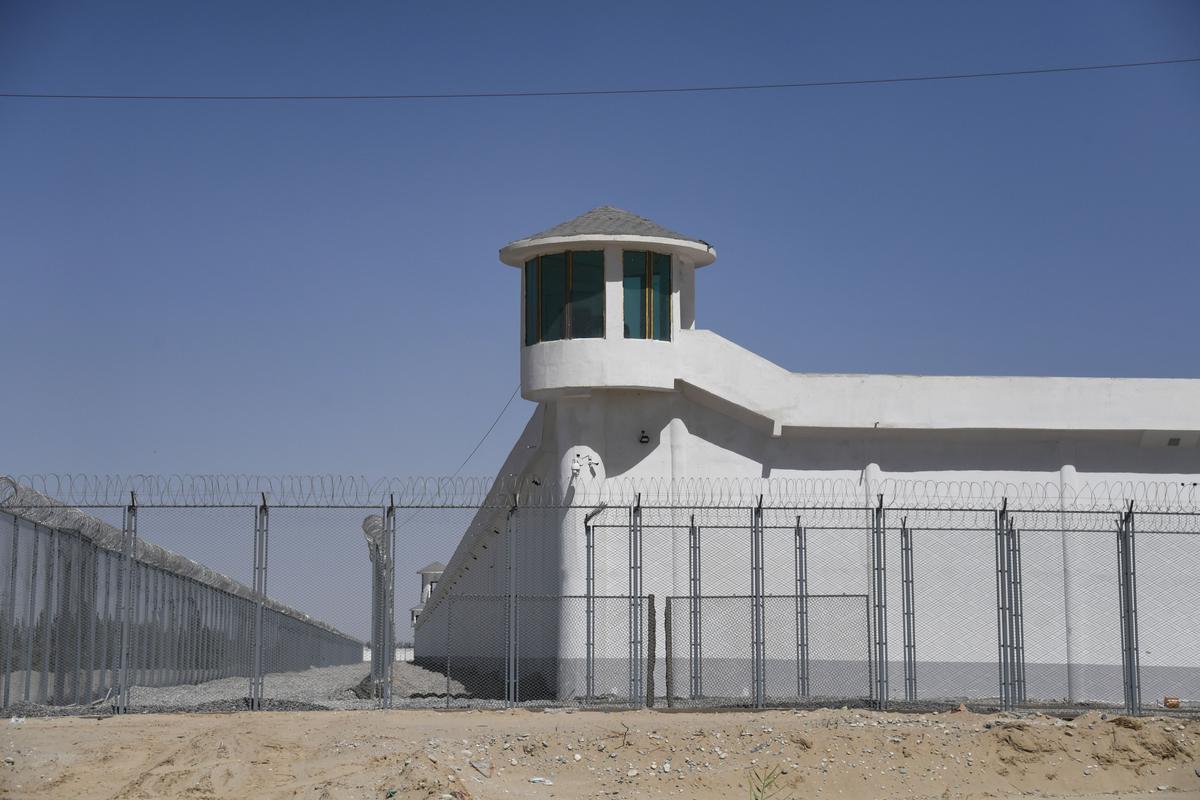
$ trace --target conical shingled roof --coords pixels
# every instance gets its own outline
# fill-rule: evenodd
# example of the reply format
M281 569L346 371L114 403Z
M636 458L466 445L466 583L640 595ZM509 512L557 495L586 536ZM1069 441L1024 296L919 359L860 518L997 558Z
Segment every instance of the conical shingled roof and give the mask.
M716 250L707 241L686 236L630 212L611 206L601 206L553 227L509 243L500 249L499 256L501 263L520 268L530 256L544 254L547 248L566 243L571 244L583 242L643 242L654 248L664 249L682 257L695 268L712 264L716 257Z
M546 238L597 234L602 235L631 235L656 237L695 242L703 241L672 231L650 220L627 211L611 206L601 206L546 230L524 237L523 241Z

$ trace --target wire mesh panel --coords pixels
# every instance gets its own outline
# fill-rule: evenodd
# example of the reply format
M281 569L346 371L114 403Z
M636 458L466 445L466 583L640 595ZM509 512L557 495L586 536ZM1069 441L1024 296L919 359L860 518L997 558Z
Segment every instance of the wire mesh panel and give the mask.
M1067 599L1064 578L1064 544L1070 545L1070 533L1064 538L1062 512L1016 512L1012 513L1013 523L1020 532L1021 593L1020 598L1023 620L1023 657L1024 697L1017 699L1030 705L1067 703L1071 693L1067 630Z
M445 672L447 707L498 707L506 704L506 689L510 676L516 687L515 702L522 705L637 705L644 699L630 696L630 671L647 669L645 662L632 663L629 659L628 597L618 596L591 597L595 615L594 640L587 642L585 620L589 598L585 596L515 596L515 661L509 662L509 599L506 595L450 597Z
M64 593L64 575L67 571L64 556L64 537L54 530L50 539L47 557L46 605L47 615L47 646L44 653L45 695L47 704L62 705L70 702L65 693L65 673L69 668L64 653L68 637L68 619Z
M517 612L516 663L517 702L523 704L547 705L571 702L586 692L586 658L584 636L584 605L581 598L519 595L516 599Z
M508 597L503 595L454 595L446 603L447 625L445 672L445 697L447 707L503 707L506 703L506 689L509 667L507 660L508 644ZM426 662L425 666L436 667L434 663Z
M113 654L121 651L120 596L115 588L127 577L131 580L128 674L130 708L172 708L216 705L223 708L242 708L251 671L250 649L252 630L244 623L253 604L249 587L253 508L171 508L143 507L137 508L138 545L127 576L119 554L109 556L118 578L109 588L114 614L104 619L114 627Z
M97 661L98 687L97 698L103 700L110 698L116 685L114 665L119 643L119 629L116 616L120 563L119 555L112 550L100 549L98 567L101 578L97 606L98 611L97 630Z
M699 598L667 597L672 625L669 637L671 654L670 665L676 675L688 675L693 669L699 673L698 692L693 691L687 681L672 679L671 684L676 695L671 702L680 705L705 705L748 706L754 704L754 663L751 618L754 601L747 595L735 596L704 596ZM691 646L695 628L679 624L696 607L699 612L699 630L703 643L698 665L691 662L697 653Z
M510 613L506 598L510 577L537 582L547 570L541 568L550 557L541 550L557 551L557 539L550 539L532 517L511 521L512 498L498 498L484 504L458 507L435 493L430 506L397 508L396 568L397 628L399 637L414 641L414 663L397 666L400 675L394 687L393 704L424 704L432 694L455 705L503 704L505 696L506 630ZM440 575L420 576L417 571L445 556L460 538L476 542L475 552L452 579L442 582ZM451 635L451 629L474 631L463 638ZM522 527L519 538L512 538L518 524ZM517 549L518 542L529 546Z
M641 543L640 557L636 561L640 575L636 585L631 584L622 590L636 607L637 612L628 616L623 630L636 632L633 640L639 644L627 657L627 662L646 660L649 668L643 673L633 669L631 685L623 694L625 699L636 704L654 704L655 698L665 696L667 666L663 650L665 613L661 600L668 596L687 594L694 572L689 552L693 526L709 541L724 543L722 547L714 547L712 564L700 563L702 578L715 586L730 576L728 571L722 573L720 564L749 557L748 511L740 509L692 509L680 506L650 506L640 508L640 529L634 540ZM652 621L649 599L650 594L655 597ZM750 574L743 573L747 582Z
M0 516L0 707L7 706L10 701L16 668L14 655L20 644L17 629L17 580L19 556L19 538L16 519Z
M728 508L703 508L694 510L696 525L700 532L701 541L700 556L700 574L703 594L711 596L749 596L751 592L753 558L751 528L753 520L753 507L748 506ZM686 563L682 558L686 551L686 536L688 529L686 525L674 538L680 540L678 572L679 580L672 582L670 595L675 596L687 594L689 588ZM750 616L745 616L744 625L750 625ZM654 589L665 590L667 586L653 586ZM691 521L689 514L684 516L684 521ZM750 631L748 627L745 635L749 641Z
M269 508L262 555L265 565L265 592L271 602L264 604L262 626L262 696L267 708L283 703L327 705L359 701L371 670L364 660L363 643L371 639L372 599L372 563L363 524L366 516L383 512L377 508L278 508ZM241 543L250 544L251 530L248 517L243 523ZM320 610L320 619L309 616L303 609Z
M588 650L584 648L584 671L585 683L581 692L578 680L578 667L572 666L563 685L572 700L593 705L641 705L646 698L631 696L629 675L633 671L646 670L646 663L630 661L628 643L634 635L631 631L627 596L598 596L593 598L594 610L594 639L591 650L591 668L592 678L590 692L586 683ZM582 614L586 613L586 598L569 597L564 599L562 618L571 644L569 652L574 657L579 653L578 636L582 628ZM648 618L642 620L643 628L637 635L646 640ZM662 681L654 684L661 688L665 683L665 666L662 666ZM657 659L664 658L660 652Z
M1063 587L1066 619L1065 654L1068 660L1068 699L1070 703L1120 704L1123 694L1121 642L1121 623L1117 537L1117 514L1072 511L1063 513L1062 533L1064 565L1062 578L1057 582Z
M794 595L795 577L794 564L795 530L798 522L806 532L808 576L808 588L810 594L866 594L870 584L870 539L872 527L871 510L867 508L848 507L844 508L767 509L767 561L770 566L766 580L767 593L772 594Z
M41 540L46 535L31 522L0 514L0 525L12 524L17 544L17 559L13 593L11 651L8 655L10 671L7 699L9 703L36 701L38 673L34 669L38 663L40 617L38 609L40 583L44 578L44 572L39 573L38 565L45 547Z
M943 701L997 697L999 684L996 597L995 512L991 510L966 510L890 509L890 517L904 516L911 532L912 560L912 601L916 610L913 628L916 644L917 699ZM900 643L904 638L902 614L889 615L889 640ZM890 607L899 610L903 605L903 583L895 580L889 583ZM898 576L901 548L893 546L889 554ZM903 686L895 681L890 688L892 698L904 698ZM903 673L902 658L889 664L894 672ZM898 543L898 525L890 534Z
M1139 513L1135 510L1136 528L1137 612L1141 700L1146 712L1161 713L1165 710L1200 710L1200 577L1200 516Z
M766 640L765 693L772 703L825 702L868 699L871 695L868 600L866 595L808 596L772 596L765 598L765 636ZM806 608L807 639L805 656L808 663L802 663L796 633L797 610L802 602ZM807 687L801 685L802 668L807 670Z
M60 531L5 514L18 546L9 549L1 592L13 602L3 607L3 655L0 659L0 692L8 692L5 701L79 706L116 697L123 677L133 707L179 707L217 700L236 706L244 698L254 632L252 611L258 604L252 591L242 582L141 539L126 558L122 552L123 533L96 516L77 517L79 527ZM141 509L141 532L179 543L191 553L212 563L230 563L246 539L248 509ZM268 630L285 668L306 669L316 663L359 663L361 643L271 598ZM204 685L185 692L155 691L180 684Z
M866 700L871 693L870 642L868 635L868 599L866 595L805 596L772 596L763 597L764 639L764 692L767 704L782 705ZM670 666L673 673L671 704L683 706L737 706L754 704L753 646L749 622L754 598L747 596L703 597L667 597L671 625L669 637ZM710 642L699 658L700 692L681 677L694 671L693 627L680 624L697 604L700 610L700 628ZM803 601L808 613L807 650L803 655L797 645L797 615ZM807 692L800 679L805 669L808 677Z
M90 546L79 533L65 536L65 556L63 585L66 638L63 649L63 699L75 706L91 699L85 696L84 666L89 655L87 634L91 612L90 603L87 598L88 576L90 572Z
M53 621L53 573L55 565L55 538L52 530L35 527L31 597L32 624L31 647L26 654L27 675L26 682L31 684L30 698L37 703L48 703L50 694L49 672L51 660Z

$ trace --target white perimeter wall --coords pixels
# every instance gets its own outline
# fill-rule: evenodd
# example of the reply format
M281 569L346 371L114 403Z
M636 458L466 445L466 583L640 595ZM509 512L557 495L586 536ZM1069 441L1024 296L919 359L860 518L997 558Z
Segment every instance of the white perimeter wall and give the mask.
M1192 483L1200 480L1200 450L1149 442L1138 432L933 430L787 430L773 437L772 425L695 393L610 390L544 404L540 440L525 472L566 486L564 502L578 504L605 479L796 478L854 487L844 502L866 505L892 481L1040 484L1067 491L1132 482ZM1051 511L1016 516L1023 531L1027 658L1032 663L1118 664L1115 533L1063 533L1062 528L1095 527L1097 517ZM994 558L989 513L910 512L916 574L918 659L994 663L996 656ZM1144 664L1196 667L1200 661L1200 618L1200 538L1142 532L1138 540ZM584 513L584 508L521 511L516 562L519 594L584 595L585 589ZM809 593L866 594L868 549L866 514L808 511ZM749 510L696 511L702 530L703 594L749 594ZM688 510L646 510L643 538L643 592L661 597L688 594ZM505 593L506 514L498 510L491 525L500 532L457 554L436 596ZM627 509L610 507L597 518L596 593L619 595L628 592ZM768 594L793 594L794 512L769 512L766 540ZM530 626L545 633L544 641L522 640L526 651L582 658L584 627L581 602L564 608L562 624ZM504 633L502 609L456 619L456 647L484 649ZM446 654L446 601L428 605L415 634L418 659ZM900 658L899 540L892 535L889 554L890 638L895 659ZM623 658L629 635L624 621L598 618L598 647ZM735 656L748 644L748 631L731 630L724 647ZM571 466L582 457L596 460L598 467L586 466L573 479ZM782 658L794 644L788 637L775 637ZM706 656L720 654L721 638L706 644ZM1155 612L1174 623L1155 629ZM889 528L898 528L900 512L891 512Z

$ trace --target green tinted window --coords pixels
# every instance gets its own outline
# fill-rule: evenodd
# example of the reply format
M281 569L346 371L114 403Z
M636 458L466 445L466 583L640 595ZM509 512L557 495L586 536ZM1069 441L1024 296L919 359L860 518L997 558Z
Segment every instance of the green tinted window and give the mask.
M623 284L624 334L626 338L648 338L669 341L671 336L671 259L669 255L651 253L644 251L625 251L623 255Z
M540 311L540 337L542 341L565 339L565 316L567 293L567 281L566 254L540 256L540 287L539 291Z
M538 292L537 259L532 259L526 262L524 269L524 283L525 345L531 345L538 342Z
M582 251L570 253L570 338L602 338L604 334L604 320L605 298L603 253L599 251Z
M623 325L625 338L646 338L646 253L642 251L624 251L623 256Z
M671 336L670 298L671 298L670 255L652 254L651 294L649 303L652 313L651 337L658 340L669 341Z

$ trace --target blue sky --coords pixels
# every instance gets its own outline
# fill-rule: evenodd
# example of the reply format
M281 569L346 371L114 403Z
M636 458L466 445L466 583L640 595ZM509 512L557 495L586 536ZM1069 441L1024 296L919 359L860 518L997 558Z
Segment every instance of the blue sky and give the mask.
M694 95L339 103L106 102L0 99L0 288L6 322L0 472L165 472L447 474L460 464L517 384L519 275L495 259L500 245L602 204L615 204L716 244L721 258L698 278L698 322L795 371L1174 376L1200 375L1196 298L1200 289L1200 64L1105 72L920 84ZM0 1L0 85L6 91L86 93L378 93L534 90L862 78L1132 61L1200 55L1200 6L1194 2L651 4L24 3ZM533 407L518 398L465 472L484 475L496 469Z

